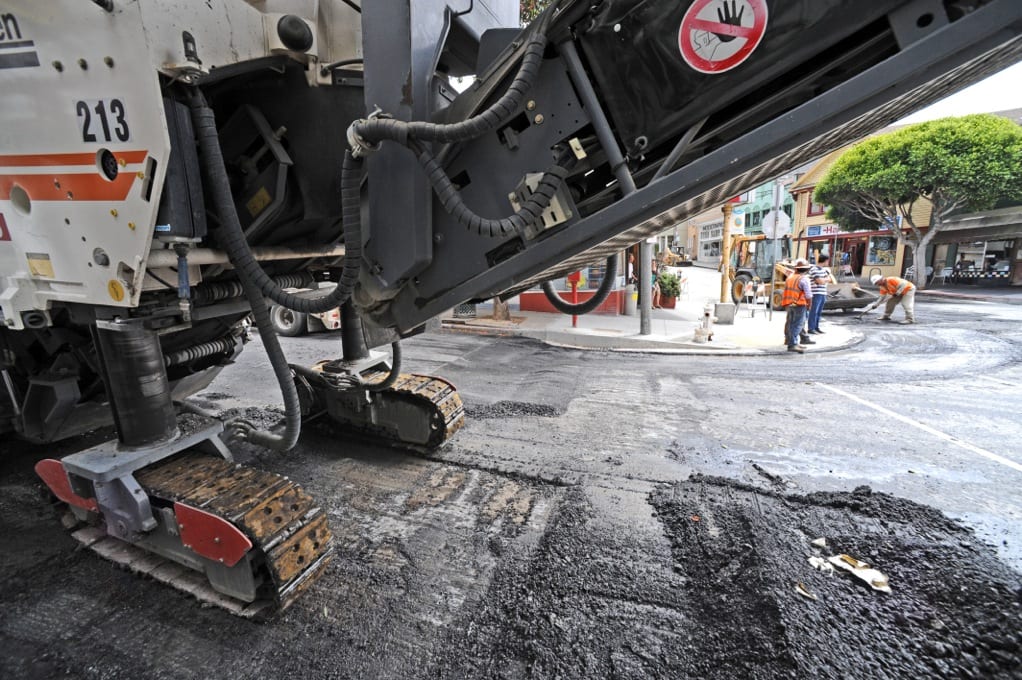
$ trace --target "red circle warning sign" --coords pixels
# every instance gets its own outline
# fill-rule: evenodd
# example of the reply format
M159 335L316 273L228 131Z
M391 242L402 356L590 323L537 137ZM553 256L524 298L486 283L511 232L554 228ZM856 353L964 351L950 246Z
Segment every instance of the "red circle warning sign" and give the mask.
M699 72L712 74L725 72L739 65L747 59L757 47L765 32L768 12L765 0L696 0L685 13L679 29L679 48L686 63Z

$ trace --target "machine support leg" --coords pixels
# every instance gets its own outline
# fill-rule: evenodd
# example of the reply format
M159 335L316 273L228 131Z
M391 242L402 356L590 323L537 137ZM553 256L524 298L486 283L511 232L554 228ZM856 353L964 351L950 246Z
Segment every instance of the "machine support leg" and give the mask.
M341 306L341 332L343 357L344 361L351 362L362 360L369 357L369 351L366 345L363 332L362 322L352 303L348 301Z
M136 323L98 322L95 331L106 386L120 442L126 447L140 447L168 441L177 434L176 412L173 404L163 357L157 334Z

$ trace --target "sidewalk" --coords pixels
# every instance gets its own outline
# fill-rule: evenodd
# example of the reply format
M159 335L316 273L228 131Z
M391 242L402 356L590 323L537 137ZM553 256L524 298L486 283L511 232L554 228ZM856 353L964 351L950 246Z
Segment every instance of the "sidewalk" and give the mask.
M720 274L713 269L690 267L685 269L689 282L689 293L682 299L678 299L675 310L652 310L650 335L639 335L640 316L579 315L576 329L572 328L571 315L519 311L516 297L510 300L512 321L497 321L490 318L492 307L488 303L477 306L477 319L455 319L450 312L441 318L442 327L448 331L500 335L517 335L535 338L552 345L576 348L676 354L729 355L755 355L788 353L783 338L785 312L771 314L761 305L755 308L739 306L733 325L714 324L712 340L704 343L694 342L695 329L702 324L705 306L719 300ZM827 323L830 319L850 316L837 312L826 312L821 327L825 334L811 336L817 343L806 347L808 353L839 350L854 345L863 340L863 334L850 326Z
M652 310L649 335L639 335L640 316L584 315L578 317L577 327L572 328L570 315L520 311L517 298L510 299L512 321L499 321L491 319L492 307L489 303L477 305L477 319L456 319L449 313L441 318L442 327L448 331L500 335L517 335L535 338L552 345L576 348L677 354L754 355L788 353L783 341L784 311L771 313L762 307L739 306L733 325L714 324L712 340L704 343L694 342L695 329L702 325L705 306L719 301L720 273L706 265L697 263L685 269L689 284L689 294L678 300L675 310ZM1002 304L1022 304L1022 287L988 287L949 284L917 292L923 300L996 302ZM839 350L855 345L865 337L854 325L829 323L830 319L852 318L852 314L825 311L821 327L825 334L812 336L817 343L807 347L807 353Z

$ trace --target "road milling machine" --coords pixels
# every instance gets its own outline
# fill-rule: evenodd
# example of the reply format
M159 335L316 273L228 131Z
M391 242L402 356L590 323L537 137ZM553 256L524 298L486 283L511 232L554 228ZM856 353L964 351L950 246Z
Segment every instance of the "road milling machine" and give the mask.
M510 296L541 283L565 313L585 313L598 305L617 281L617 256L624 248L864 135L1021 59L1022 4L1016 0L554 0L532 24L519 28L517 2L478 0L1 0L0 25L0 429L41 445L113 424L117 439L36 466L76 538L104 556L247 617L264 617L289 604L322 573L331 554L331 533L318 503L288 478L233 464L229 444L238 440L281 451L294 447L304 417L323 414L356 433L425 450L444 444L465 420L455 387L441 378L401 372L400 342L458 303ZM241 352L250 314L280 385L286 425L272 432L240 419L223 422L187 402ZM266 314L270 303L305 314L341 307L342 327L339 353L312 366L289 366ZM605 259L608 271L595 298L575 307L559 299L548 281ZM314 297L289 291L317 287L328 291Z

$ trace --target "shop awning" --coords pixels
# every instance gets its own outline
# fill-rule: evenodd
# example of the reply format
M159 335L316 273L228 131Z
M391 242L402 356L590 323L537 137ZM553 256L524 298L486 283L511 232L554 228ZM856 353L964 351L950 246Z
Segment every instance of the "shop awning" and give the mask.
M956 216L945 221L945 226L933 239L932 244L1001 240L1022 238L1022 206L1011 207L972 213Z

